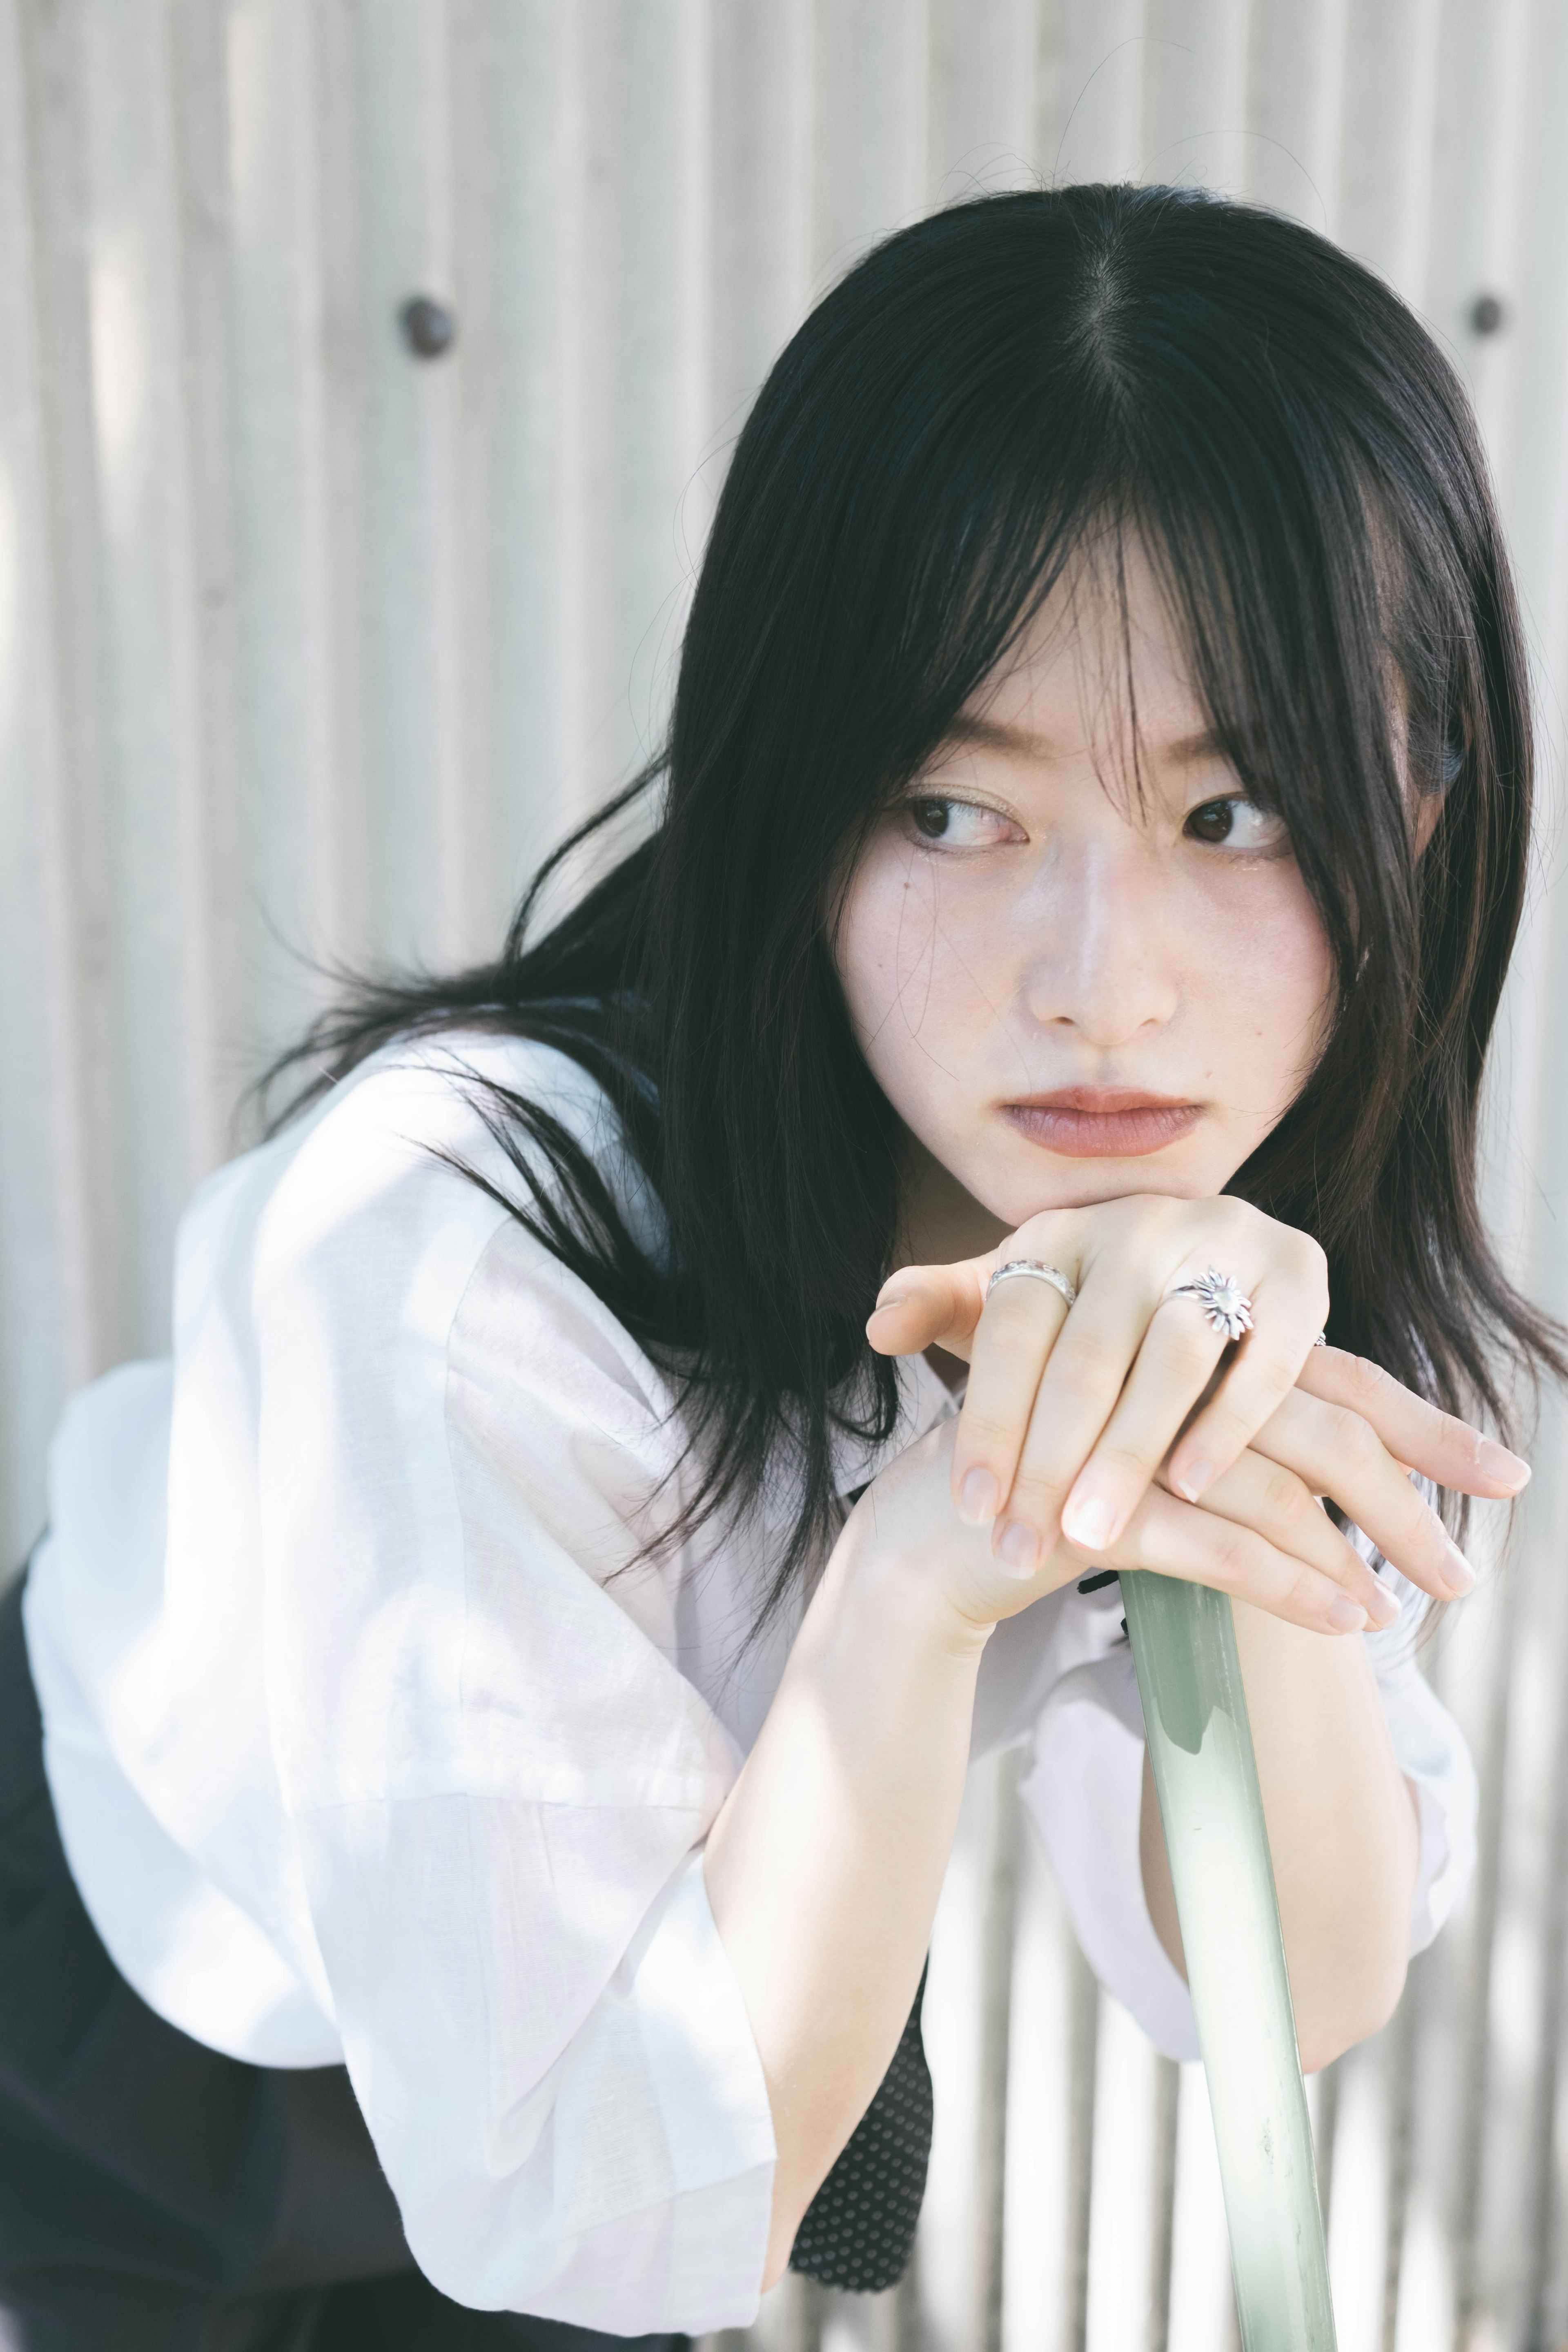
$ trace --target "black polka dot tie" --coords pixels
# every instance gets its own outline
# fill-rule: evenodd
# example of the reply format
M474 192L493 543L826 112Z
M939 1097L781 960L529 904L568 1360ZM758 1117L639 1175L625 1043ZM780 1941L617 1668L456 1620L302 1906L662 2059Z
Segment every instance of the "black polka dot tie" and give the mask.
M925 1979L923 1973L912 2011L889 2068L868 2107L804 2216L790 2259L790 2267L832 2287L872 2294L891 2287L903 2276L912 2248L925 2185L932 2128L932 2088L921 2035L921 2015Z

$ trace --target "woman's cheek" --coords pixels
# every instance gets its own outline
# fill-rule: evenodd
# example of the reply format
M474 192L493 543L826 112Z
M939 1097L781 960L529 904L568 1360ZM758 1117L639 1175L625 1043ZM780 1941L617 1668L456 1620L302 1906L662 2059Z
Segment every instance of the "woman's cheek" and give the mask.
M1207 974L1209 998L1218 1031L1229 1034L1237 1049L1258 1063L1257 1090L1248 1083L1247 1093L1273 1096L1281 1110L1293 1099L1321 1048L1333 996L1334 961L1315 906L1293 863L1224 878L1221 887L1204 894L1193 946L1193 965Z
M901 844L895 856L868 856L848 896L837 940L837 961L856 1034L873 1072L890 1094L906 1091L888 1081L925 1076L927 1085L940 1076L944 1042L972 1037L994 1024L997 1001L995 978L987 979L986 962L994 950L995 926L965 902L975 894L952 887L952 880Z

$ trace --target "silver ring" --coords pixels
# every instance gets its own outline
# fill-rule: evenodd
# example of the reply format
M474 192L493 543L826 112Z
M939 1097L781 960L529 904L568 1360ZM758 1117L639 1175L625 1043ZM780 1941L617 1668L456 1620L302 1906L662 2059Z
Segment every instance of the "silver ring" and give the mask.
M995 1269L987 1284L986 1297L1003 1281L1009 1278L1027 1277L1044 1281L1058 1291L1070 1309L1077 1298L1079 1291L1061 1270L1045 1262L1021 1258L1008 1261Z
M1313 1340L1311 1344L1314 1349L1321 1349L1327 1347L1326 1332L1320 1332Z
M1230 1341L1237 1341L1253 1328L1252 1304L1236 1277L1211 1266L1200 1278L1174 1286L1169 1297L1190 1295L1197 1298L1211 1326Z

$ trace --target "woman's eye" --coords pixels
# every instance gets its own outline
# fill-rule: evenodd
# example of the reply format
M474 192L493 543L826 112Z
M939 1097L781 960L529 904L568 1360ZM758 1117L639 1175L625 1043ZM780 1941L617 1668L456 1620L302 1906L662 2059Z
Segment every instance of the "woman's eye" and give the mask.
M1005 837L1009 828L1008 820L992 809L953 799L929 795L911 800L907 804L914 828L923 840L959 849L988 846Z
M1287 838L1283 820L1242 796L1228 796L1202 803L1188 814L1184 829L1189 837L1212 845L1222 845L1239 851L1263 852L1277 847Z

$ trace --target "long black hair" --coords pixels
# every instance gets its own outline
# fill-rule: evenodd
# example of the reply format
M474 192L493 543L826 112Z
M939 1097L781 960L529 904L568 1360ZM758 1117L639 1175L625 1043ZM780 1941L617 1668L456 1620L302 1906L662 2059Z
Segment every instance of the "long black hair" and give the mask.
M397 1034L484 1027L560 1046L603 1085L668 1220L668 1255L639 1250L590 1160L539 1106L492 1088L485 1108L520 1177L513 1211L679 1379L702 1473L680 1527L752 1492L778 1447L795 1454L802 1509L766 1610L834 1527L833 1428L886 1439L898 1417L895 1369L869 1350L862 1328L895 1244L901 1129L856 1045L831 954L835 878L1033 617L1087 534L1136 530L1166 587L1218 740L1249 796L1283 816L1333 954L1338 992L1328 1044L1300 1097L1229 1188L1321 1241L1331 1267L1331 1336L1447 1406L1506 1421L1515 1370L1563 1369L1554 1329L1510 1286L1484 1232L1477 1203L1477 1097L1526 881L1531 757L1525 660L1510 575L1472 414L1452 368L1410 310L1371 271L1285 217L1184 190L1083 185L960 204L887 239L826 296L775 362L737 444L694 594L666 751L541 871L494 964L454 977L361 987L281 1066L338 1075ZM651 795L652 832L537 940L529 937L541 890L565 856L637 796ZM1414 852L1406 783L1442 801L1426 853Z

